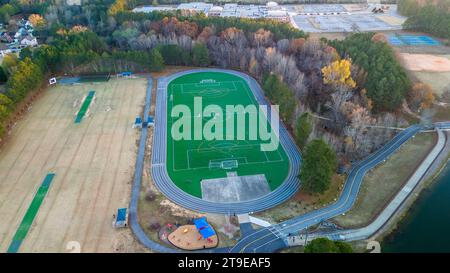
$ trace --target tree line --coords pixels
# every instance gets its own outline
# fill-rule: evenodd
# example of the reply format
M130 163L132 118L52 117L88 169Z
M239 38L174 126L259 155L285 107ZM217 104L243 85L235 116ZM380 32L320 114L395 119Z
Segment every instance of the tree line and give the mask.
M395 111L402 103L411 85L410 81L404 69L397 60L393 50L386 42L378 42L373 40L374 33L358 33L352 35L341 41L336 40L329 43L336 48L336 49L342 57L347 56L351 58L353 63L357 65L365 71L367 75L364 79L360 79L359 84L367 90L367 97L372 100L374 111Z
M282 4L349 4L366 3L366 0L278 0L277 3ZM151 5L149 4L155 5L159 4L170 5L189 2L188 0L128 0L129 7L134 7L140 5ZM264 5L268 2L265 0L240 0L239 3L242 4L253 4ZM227 3L237 3L233 0L207 0L203 2L219 5L223 5Z
M8 23L12 16L18 14L27 14L38 13L43 14L46 10L49 5L50 5L49 1L32 1L10 0L2 0L0 3L0 23Z
M390 100L389 94L377 99L378 86L375 79L383 82L388 75L379 73L379 67L363 66L363 51L368 51L367 57L378 62L383 67L385 61L388 68L395 65L395 60L383 60L380 55L391 53L381 46L373 46L371 38L364 37L364 48L357 45L358 36L351 36L341 44L310 38L304 33L286 24L266 20L210 18L200 14L192 16L178 12L169 14L160 12L138 13L117 9L112 12L110 8L114 1L93 0L79 7L50 5L42 15L46 23L36 29L46 44L36 49L22 49L20 62L27 58L41 70L41 75L56 74L66 71L82 72L159 71L166 65L177 65L214 66L243 71L250 74L260 82L268 99L280 106L280 115L305 154L304 161L333 158L314 158L308 150L324 152L328 155L337 154L339 162L357 159L365 156L391 137L391 133L383 130L373 131L365 125L380 124L388 126L397 126L399 121L394 115L383 111L393 109L383 106L384 100ZM322 164L303 164L318 167L309 173L312 182L317 181L314 177L323 172L327 174L319 184L307 188L314 192L322 192L328 188L337 163L333 160ZM365 82L372 75L371 82L376 88ZM385 50L379 55L375 53L377 49ZM91 5L98 2L102 9ZM12 66L5 67L5 71L10 71ZM352 49L347 52L347 45Z
M445 0L431 1L404 0L403 0L398 0L398 10L403 15L408 16L408 18L404 24L404 28L413 30L426 32L445 39L450 39L450 2Z

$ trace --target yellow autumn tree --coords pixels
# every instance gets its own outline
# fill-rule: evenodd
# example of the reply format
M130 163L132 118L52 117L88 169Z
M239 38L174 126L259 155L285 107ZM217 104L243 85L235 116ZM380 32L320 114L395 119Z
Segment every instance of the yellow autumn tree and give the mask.
M118 12L125 11L125 10L127 6L127 0L116 0L114 4L110 7L108 11L109 15L114 15L118 13Z
M33 27L37 27L45 25L45 20L41 15L37 14L31 14L28 19L29 21L33 26Z
M338 60L333 62L329 65L322 68L323 80L324 83L327 84L339 86L345 86L350 88L354 88L356 86L356 82L352 79L351 74L351 61L347 59Z
M15 54L9 53L11 54L6 54L3 58L2 64L1 65L4 70L9 74L11 74L16 66L17 66L18 60L17 56Z

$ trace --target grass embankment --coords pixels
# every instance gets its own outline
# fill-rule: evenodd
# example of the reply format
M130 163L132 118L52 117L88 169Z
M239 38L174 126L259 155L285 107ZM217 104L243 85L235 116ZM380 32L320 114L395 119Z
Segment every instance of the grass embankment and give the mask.
M352 209L343 216L338 216L332 220L344 227L360 227L368 225L382 210L404 185L435 144L436 140L436 133L420 133L408 142L395 153L383 164L368 172L364 178L357 201Z
M433 117L433 121L435 122L444 121L448 121L450 116L450 106L434 106L433 111L432 109Z
M273 223L275 223L289 219L295 216L301 215L331 204L335 202L340 195L342 190L345 177L341 175L334 175L329 189L323 195L311 195L307 194L301 190L292 198L285 202L271 209L261 212L255 213L254 217L259 217Z

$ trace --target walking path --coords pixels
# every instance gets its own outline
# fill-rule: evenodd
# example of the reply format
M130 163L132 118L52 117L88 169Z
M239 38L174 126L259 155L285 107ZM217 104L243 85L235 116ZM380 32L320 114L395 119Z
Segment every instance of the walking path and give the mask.
M438 136L438 140L435 146L425 159L410 178L403 188L399 191L392 201L388 205L378 216L372 223L365 227L357 229L344 230L325 234L311 234L310 237L327 237L334 240L343 240L348 241L363 240L369 238L383 227L399 209L420 182L440 154L444 150L446 143L446 137L442 130L437 129Z
M292 245L292 235L313 225L320 223L350 210L356 200L363 178L368 171L387 159L397 150L418 132L429 128L419 125L412 125L399 133L383 147L366 158L352 166L342 193L337 202L331 205L309 213L295 217L283 222L256 230L247 229L238 243L230 249L224 248L208 250L207 252L273 252ZM137 216L137 207L141 185L141 180L147 135L147 128L143 128L140 141L130 207L130 225L137 238L147 247L158 252L180 252L161 245L149 239L139 224ZM180 205L197 210L203 210L204 203L197 203L192 200L180 200L183 196L166 184L158 184L157 180L169 182L164 179L165 169L164 163L165 147L164 143L154 142L152 154L152 174L157 184L170 199L176 199ZM415 181L423 176L423 172L427 170L426 164L430 164L442 149L443 142L441 130L450 130L450 122L435 123L439 136L439 140L437 144L413 177ZM281 195L276 195L275 200L268 201L279 203L292 195L292 190L297 190L299 182L292 182L295 177L291 177L295 172L291 172L290 177L281 187L287 183L290 187L284 188ZM164 100L164 89L168 83L166 78L162 85L158 85L157 99L162 100L157 103L157 111L156 125L164 123L165 119L160 108ZM398 202L402 198L406 198L417 182L407 183L405 190L400 192L392 206ZM231 212L217 204L206 204L205 210L222 214ZM151 90L153 81L149 78L149 83L144 114L144 121L148 116L150 105ZM285 128L281 125L280 132L283 145L293 143ZM289 156L297 168L301 158L297 148L289 147L289 151L297 151ZM260 88L256 81L244 74L233 71L247 79L252 90ZM388 214L395 208L389 207L380 219L376 225L380 225L389 219ZM165 140L165 128L158 125L155 129L155 135L164 131L162 135L155 139ZM239 209L241 205L233 208L232 212L241 213L248 213L250 206ZM211 71L216 69L190 70L182 73L191 73L193 71ZM255 208L263 209L268 205L258 204ZM348 232L356 238L362 233ZM342 238L335 234L328 234L332 236ZM214 206L220 208L214 210ZM371 227L373 231L376 226ZM177 73L177 78L181 73Z

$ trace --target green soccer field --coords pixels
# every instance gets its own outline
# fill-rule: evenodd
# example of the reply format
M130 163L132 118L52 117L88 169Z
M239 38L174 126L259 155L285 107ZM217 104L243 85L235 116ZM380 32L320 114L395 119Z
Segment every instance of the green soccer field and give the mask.
M235 129L231 140L193 140L194 130L194 120L201 117L203 126L211 117L194 116L194 97L202 97L203 110L206 106L213 104L220 106L223 110L224 137L228 133L225 125L227 117L226 105L254 105L259 106L246 82L240 77L225 73L215 72L200 72L186 75L177 78L169 83L167 95L167 170L170 177L175 184L184 191L190 194L201 198L201 180L205 179L226 177L228 172L237 172L238 176L264 174L271 190L276 189L285 179L289 170L289 160L280 143L277 150L271 151L261 151L260 144L270 142L266 141L262 142L258 136L257 140L249 140L249 121L246 117L245 126L245 140L237 140L237 124L235 116ZM173 140L171 133L172 124L179 118L171 116L172 108L177 105L187 105L191 111L191 126L192 136L191 140Z

